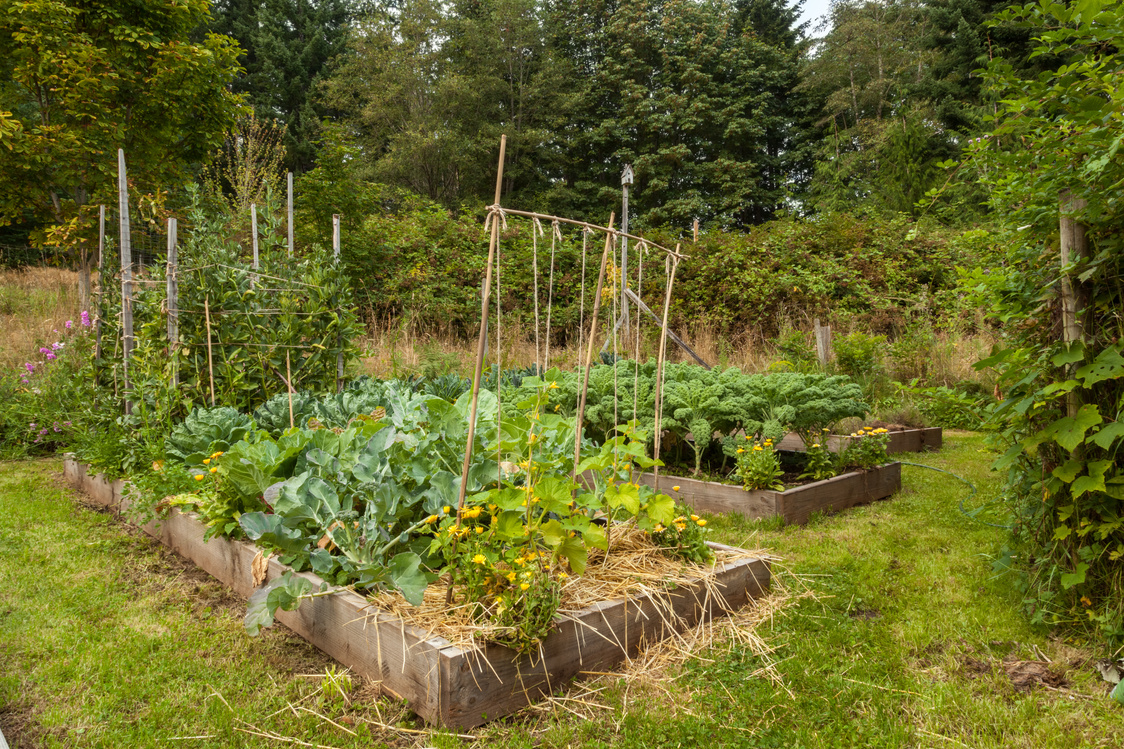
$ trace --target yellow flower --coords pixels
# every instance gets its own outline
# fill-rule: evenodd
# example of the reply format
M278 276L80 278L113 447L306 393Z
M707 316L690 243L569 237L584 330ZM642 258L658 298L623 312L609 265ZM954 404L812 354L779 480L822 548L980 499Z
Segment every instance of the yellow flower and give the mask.
M1092 601L1087 597L1086 596L1082 596L1080 600L1083 605L1087 607L1091 606L1092 605Z
M812 446L812 448L819 448L820 446L820 444L818 443L814 443Z
M850 435L850 437L854 438L859 436L857 433L853 432Z
M743 453L745 452L743 448L738 448L736 452L739 454Z
M531 445L535 444L538 440L538 435L534 433L531 433L526 444Z
M685 523L680 522L675 524L676 528L680 531L684 531L686 527Z
M560 580L563 580L568 579L569 575L564 572L560 572L558 576Z
M217 473L217 467L211 467L209 470L209 472L213 474L216 473Z
M514 582L516 579L516 574L515 572L511 572L506 575L507 579L511 582Z
M520 585L520 589L523 591L529 590L530 584L526 583L522 583Z
M549 386L548 389L559 389L560 386L557 383L552 381Z
M664 526L661 524L657 524L654 529L654 532L658 532L657 533L661 532L665 530Z
M829 428L826 427L821 430L825 433L829 432Z
M762 446L758 445L756 445L753 447L753 451L763 451L763 450Z
M202 461L204 465L206 465L210 463L211 459L209 458L207 458Z
M676 492L680 491L680 487L678 486L673 486L672 489Z
M560 404L559 404L554 407L555 412L558 412L560 409Z
M485 529L481 526L476 526L474 531L478 534L482 534L484 530Z
M704 519L700 519L696 521L699 526L702 527L706 525L707 523L708 522Z
M202 481L204 477L204 475L202 474L198 474L194 477L196 481Z
M443 509L443 513L448 515L451 511L451 506L444 506Z
M524 557L518 557L514 560L517 565L522 566L526 563Z
M431 515L426 518L425 523L427 524L431 524L437 521L439 516L435 515Z
M690 518L693 521L697 521L699 520L699 516L696 515L691 513Z
M496 516L492 516L489 523L494 525L498 523L498 517Z
M485 564L487 560L485 556L481 554L476 554L473 558L473 562L477 564Z

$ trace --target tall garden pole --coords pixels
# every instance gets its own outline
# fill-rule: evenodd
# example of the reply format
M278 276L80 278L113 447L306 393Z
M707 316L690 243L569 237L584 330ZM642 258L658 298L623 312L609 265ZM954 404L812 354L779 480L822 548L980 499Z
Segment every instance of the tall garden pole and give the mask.
M338 265L340 260L341 244L341 218L339 214L333 214L333 255L335 263ZM339 349L337 355L337 375L336 380L337 392L342 391L344 376L344 359L342 347L342 338L337 337L337 345Z
M487 334L487 322L491 289L492 269L499 233L500 215L493 214L484 286L481 307L482 311L474 371L466 446L458 495L456 526L460 524L465 499L475 434L478 401ZM500 204L506 147L506 135L501 135L494 204L497 209ZM451 575L445 602L452 602L453 580Z
M287 172L287 231L288 255L291 259L294 251L293 214L293 176L292 172Z
M123 381L125 396L125 412L130 415L132 408L130 397L129 362L133 349L132 278L131 238L130 230L126 167L123 149L118 149L118 173L120 246L122 302L123 346Z
M252 242L253 264L253 270L259 270L259 260L258 226L256 204L251 204L251 224Z
M612 229L615 219L615 213L610 216L595 295L592 316L590 333L585 361L585 369L582 388L577 406L575 433L574 463L572 471L572 480L577 480L577 469L580 459L584 412L586 403L587 392L594 347L595 343L598 318L608 259L613 242L614 233Z
M102 347L101 336L102 330L101 307L102 296L104 292L105 274L105 254L104 250L105 242L105 205L99 205L99 212L98 268L99 272L98 298L99 302L95 323L95 362L102 357Z
M1085 303L1079 289L1075 287L1067 266L1088 257L1088 244L1085 226L1073 218L1073 214L1083 211L1089 203L1086 199L1075 197L1069 190L1061 192L1059 199L1060 258L1061 272L1059 288L1061 307L1063 341L1069 346L1083 340L1084 335L1082 319ZM1081 406L1079 390L1073 389L1067 395L1067 414L1074 417Z
M670 264L663 312L660 345L658 355L654 403L654 444L653 456L657 463L653 465L654 489L658 494L659 488L659 461L661 438L662 394L663 372L668 334L668 322L670 303L674 279L678 264L678 257L673 256L669 260ZM675 251L679 252L679 244Z
M177 218L167 218L167 268L166 273L167 295L167 333L169 348L168 352L172 365L172 383L174 388L178 386L178 285Z

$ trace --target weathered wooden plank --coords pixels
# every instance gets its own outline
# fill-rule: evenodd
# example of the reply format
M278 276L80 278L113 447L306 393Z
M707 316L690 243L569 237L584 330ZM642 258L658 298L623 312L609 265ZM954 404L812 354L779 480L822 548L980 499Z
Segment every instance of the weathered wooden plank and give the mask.
M943 430L939 427L896 431L888 433L889 439L887 446L887 454L895 454L907 452L921 452L931 450L939 450L943 443ZM805 451L805 447L799 436L794 433L789 433L781 441L776 444L776 450L799 452ZM838 452L846 439L843 435L829 435L828 440L829 449L833 452Z
M729 563L716 572L714 586L719 595L711 595L702 580L668 591L660 590L625 600L609 601L559 617L559 627L544 640L539 658L522 657L498 644L464 649L371 608L362 596L348 590L306 601L294 612L277 611L277 619L329 655L380 685L383 691L409 702L411 708L427 721L453 728L470 728L518 710L585 671L612 668L647 644L705 620L735 610L767 590L771 578L767 559L745 558ZM194 514L174 511L142 529L246 598L255 590L251 568L258 549L251 544L218 537L205 541L206 528ZM63 471L67 480L90 495L94 503L116 510L128 509L129 501L123 495L124 481L110 482L68 457ZM267 580L284 574L288 569L273 558L268 565ZM322 581L312 573L298 573L319 588Z
M748 557L731 563L719 570L717 581L718 596L710 596L702 581L670 591L657 591L628 600L607 601L567 616L543 643L538 656L518 659L512 650L494 644L473 650L449 648L442 652L444 680L443 725L469 729L499 715L508 714L563 685L583 671L608 670L638 652L642 645L660 640L707 619L734 611L769 588L770 570L766 561Z
M819 511L836 512L860 504L887 497L900 490L900 463L892 463L868 471L850 473L780 492L766 490L748 491L737 486L682 477L661 477L661 487L666 492L674 484L680 488L674 495L680 500L699 511L715 513L739 513L751 518L763 518L779 515L789 523L801 524L807 522L812 513ZM655 485L653 474L640 474L639 481L649 486Z

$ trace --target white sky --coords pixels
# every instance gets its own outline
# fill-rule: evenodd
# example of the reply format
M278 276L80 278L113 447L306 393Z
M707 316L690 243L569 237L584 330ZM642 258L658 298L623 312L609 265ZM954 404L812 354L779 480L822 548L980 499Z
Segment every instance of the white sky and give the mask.
M808 20L812 21L808 30L809 35L818 35L815 28L819 25L819 17L827 15L830 5L831 0L805 0L803 10L800 19L801 22Z

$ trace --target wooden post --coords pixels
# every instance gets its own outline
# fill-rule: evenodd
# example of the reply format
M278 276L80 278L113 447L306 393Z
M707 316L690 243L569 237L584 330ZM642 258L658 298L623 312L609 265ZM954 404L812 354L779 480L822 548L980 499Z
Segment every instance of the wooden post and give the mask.
M814 335L816 343L817 357L821 367L826 368L831 357L831 326L821 326L819 318L814 318Z
M251 204L251 226L253 259L252 263L254 271L260 268L259 261L258 226L257 217L256 204Z
M178 286L177 241L177 218L167 218L167 262L166 273L167 317L167 334L169 345L168 353L172 363L172 383L174 388L178 386Z
M699 233L699 222L697 218L693 222L693 243L697 245Z
M95 320L95 361L102 358L102 334L101 301L104 290L105 277L104 272L105 209L105 205L99 205L99 225L98 258L99 277L98 296L99 301L97 313Z
M1067 266L1087 258L1088 246L1085 226L1073 218L1073 214L1084 210L1088 204L1086 199L1076 197L1068 190L1060 193L1059 206L1060 254L1061 274L1059 288L1061 308L1063 342L1069 345L1082 341L1084 337L1082 318L1086 302L1080 289L1075 285ZM1069 416L1075 416L1082 402L1078 390L1073 389L1067 395L1067 412Z
M471 403L469 413L468 436L458 496L457 520L459 524L465 500L475 432L478 400L487 333L486 321L488 317L491 290L492 270L499 232L500 216L494 215L492 221L485 280L481 306L482 311L474 371ZM500 205L506 146L506 135L502 135L501 139L496 183L494 205ZM452 587L451 583L449 589L451 595Z
M210 384L211 406L214 407L215 403L215 393L213 371L213 359L211 329L209 310L209 296L205 296L205 323L207 343L209 380Z
M293 388L291 382L292 379L291 374L290 351L286 350L286 383L288 395L288 402L290 422L290 429L295 426L293 403Z
M668 323L670 303L674 279L678 263L678 258L673 256L669 259L671 264L665 294L665 300L661 328L661 338L657 361L657 371L654 404L654 447L653 456L655 460L659 460L661 440L662 392L662 379L668 333ZM653 466L654 482L654 491L659 492L659 468L658 463ZM679 252L679 244L675 251Z
M132 410L130 381L129 376L129 362L133 349L132 278L131 242L126 169L123 149L118 149L118 183L120 246L122 300L123 350L123 387L125 398L125 413L130 414Z
M341 247L341 218L339 214L333 214L333 258L337 265L340 261ZM344 376L344 360L342 348L342 338L337 337L337 346L339 350L337 354L337 368L336 381L337 393L342 391Z
M615 221L615 214L611 214L603 252L593 307L590 334L588 341L583 382L577 406L575 429L575 439L574 462L571 479L576 482L577 474L577 468L580 460L584 413L586 402L588 385L596 336L597 325L606 270L609 254L613 244L613 236L612 228Z
M292 172L287 172L287 230L288 256L292 258L294 250L293 209L293 176Z

